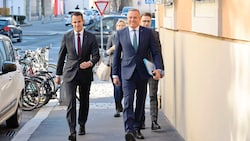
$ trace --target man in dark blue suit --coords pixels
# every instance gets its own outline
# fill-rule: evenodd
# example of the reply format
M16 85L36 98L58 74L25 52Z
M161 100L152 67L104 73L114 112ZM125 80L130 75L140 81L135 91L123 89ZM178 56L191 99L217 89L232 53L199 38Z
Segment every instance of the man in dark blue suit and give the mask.
M162 63L162 59L158 45L155 37L151 29L145 27L139 26L140 22L140 13L138 9L131 9L128 13L127 17L128 23L128 27L118 31L115 42L115 47L116 47L113 58L113 66L112 75L114 84L119 86L122 81L122 85L124 96L124 112L123 110L124 125L126 133L125 137L126 141L135 141L135 137L139 139L144 139L144 137L140 131L142 122L143 111L145 107L145 102L147 91L147 81L150 76L143 62L143 58L148 58L148 54L151 53L155 64L156 68L153 72L153 79L158 80L161 76L161 72L163 68ZM136 92L136 103L135 110L133 105L135 92ZM118 75L119 73L119 67L121 67L121 79L120 81Z

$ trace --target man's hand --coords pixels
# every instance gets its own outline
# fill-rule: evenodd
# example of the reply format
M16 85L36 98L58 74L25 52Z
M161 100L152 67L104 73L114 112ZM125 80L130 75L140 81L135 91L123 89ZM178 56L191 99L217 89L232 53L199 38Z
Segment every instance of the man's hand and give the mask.
M61 81L60 76L56 76L55 81L56 84L60 84Z
M121 83L118 77L114 78L113 77L113 82L116 86L120 86L121 84Z
M153 70L152 74L153 72L153 79L155 80L159 80L161 77L161 70L159 69L155 69L157 70Z
M80 65L81 70L82 69L86 69L92 66L92 63L89 61L84 61L86 62L82 62Z

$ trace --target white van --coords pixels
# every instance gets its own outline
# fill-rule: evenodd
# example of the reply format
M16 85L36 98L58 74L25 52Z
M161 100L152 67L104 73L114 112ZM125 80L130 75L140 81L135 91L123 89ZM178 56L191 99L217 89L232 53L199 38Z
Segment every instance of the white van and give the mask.
M85 22L84 25L89 25L91 22L91 17L86 14L84 10L76 9L72 10L68 11L68 12L65 16L64 18L65 22L65 26L71 25L71 14L75 12L80 12L84 15L83 16Z

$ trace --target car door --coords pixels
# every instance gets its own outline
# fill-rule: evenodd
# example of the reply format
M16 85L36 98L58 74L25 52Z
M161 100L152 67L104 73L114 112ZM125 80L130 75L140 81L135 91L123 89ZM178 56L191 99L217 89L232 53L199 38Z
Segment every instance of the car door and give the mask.
M18 77L16 73L16 71L5 73L2 72L2 66L5 61L15 62L14 53L13 47L11 45L10 41L6 41L0 40L0 104L0 111L1 113L8 109L13 103L11 102L15 102L18 94L16 91L18 86L17 85L18 82L15 82L13 78Z
M12 32L14 37L18 37L20 33L21 29L20 31L20 25L16 23L17 22L13 19L10 19L9 21L9 25L12 29L13 31Z
M107 42L108 38L112 33L113 32L115 31L115 25L118 18L114 17L104 17L103 20L103 39L104 49L105 49ZM87 26L87 30L94 34L96 36L99 46L101 46L101 25L100 21L98 21L96 22L88 28Z

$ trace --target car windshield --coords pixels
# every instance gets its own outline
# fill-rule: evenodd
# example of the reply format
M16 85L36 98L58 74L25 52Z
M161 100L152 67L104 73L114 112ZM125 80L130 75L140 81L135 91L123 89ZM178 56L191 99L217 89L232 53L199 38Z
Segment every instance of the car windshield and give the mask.
M131 7L125 7L124 9L123 7L122 13L126 13L131 9L133 8Z
M0 20L0 26L5 25L7 25L7 21L5 20Z
M89 16L90 15L92 15L92 12L90 11L85 11L85 14Z

